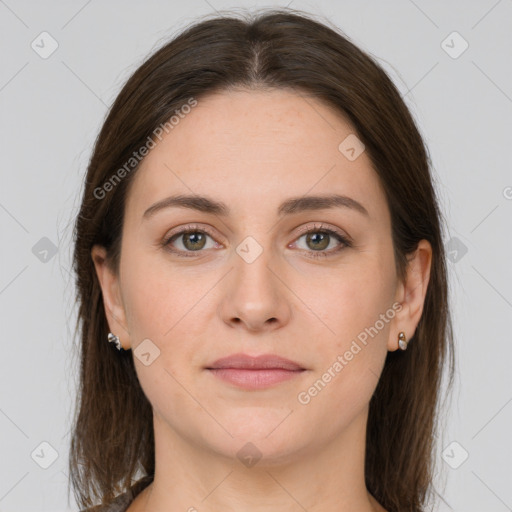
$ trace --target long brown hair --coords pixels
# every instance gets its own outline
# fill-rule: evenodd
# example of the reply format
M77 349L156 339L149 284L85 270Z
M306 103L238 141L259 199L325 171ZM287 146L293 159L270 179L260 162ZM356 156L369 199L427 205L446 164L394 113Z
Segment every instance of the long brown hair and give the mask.
M408 256L424 238L433 248L431 272L422 315L407 351L388 352L380 380L369 405L364 476L368 490L389 511L422 512L433 492L437 422L442 418L439 407L443 370L448 369L447 389L451 389L454 372L453 336L448 301L447 271L441 228L442 216L434 190L430 158L416 124L396 87L374 58L357 47L339 31L305 13L290 9L274 9L242 14L224 13L195 22L158 50L133 73L114 102L97 138L87 172L80 210L75 223L73 264L76 277L78 316L76 333L80 332L80 380L70 448L69 469L75 497L82 508L109 501L132 486L137 477L153 478L155 466L152 408L139 383L130 351L119 352L106 341L108 330L102 295L91 256L93 244L106 246L111 269L118 270L125 201L139 163L125 164L149 140L155 140L155 128L165 124L191 97L198 101L209 93L239 88L284 88L319 99L349 119L362 142L384 188L392 222L392 236L398 277L404 279ZM123 167L122 179L112 182L113 175Z

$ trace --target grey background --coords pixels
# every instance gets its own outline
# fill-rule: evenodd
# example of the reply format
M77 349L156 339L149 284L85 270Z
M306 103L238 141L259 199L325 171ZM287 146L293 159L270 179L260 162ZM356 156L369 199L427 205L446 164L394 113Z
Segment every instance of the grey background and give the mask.
M2 240L0 276L1 347L0 446L0 512L77 510L73 499L67 497L67 461L70 423L77 373L72 334L74 325L73 284L70 278L71 230L91 149L107 110L122 85L147 54L200 15L233 7L261 7L286 4L241 1L233 4L219 0L191 0L187 2L57 1L47 2L0 0L0 128L1 156L0 221ZM449 266L458 361L455 387L439 452L438 511L497 512L512 510L511 430L512 422L511 336L512 302L512 171L510 150L512 129L512 0L455 2L398 0L382 2L348 0L339 2L294 0L290 6L326 17L363 49L375 55L399 88L416 119L430 149L440 198L448 224ZM44 60L31 46L33 41L48 52L51 40L38 37L45 30L59 43L55 52ZM53 450L59 455L47 469L40 466L51 463ZM456 58L466 40L469 47Z

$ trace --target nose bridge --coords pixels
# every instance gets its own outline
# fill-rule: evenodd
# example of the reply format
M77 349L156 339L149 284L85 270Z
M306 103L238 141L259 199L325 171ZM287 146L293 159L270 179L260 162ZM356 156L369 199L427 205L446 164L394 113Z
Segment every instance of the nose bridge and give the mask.
M263 241L263 234L258 236L261 243L254 236L248 235L238 245L235 250L233 257L235 268L235 285L247 288L243 292L260 294L264 293L274 296L275 276L270 270L270 263L274 258L272 252L270 237L266 237Z
M227 284L227 288L222 307L222 315L225 322L243 323L251 330L262 329L267 323L280 324L286 321L289 315L286 299L283 293L283 286L276 274L273 264L277 259L272 252L272 239L261 229L261 235L251 236L246 236L235 248L232 255L233 270ZM257 240L255 236L258 236L261 241Z

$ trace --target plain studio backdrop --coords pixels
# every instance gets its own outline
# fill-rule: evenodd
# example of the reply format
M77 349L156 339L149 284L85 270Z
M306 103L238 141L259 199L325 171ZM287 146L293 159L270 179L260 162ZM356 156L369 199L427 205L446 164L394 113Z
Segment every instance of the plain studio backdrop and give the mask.
M70 274L72 229L88 159L107 109L128 77L149 53L199 16L230 8L256 8L287 5L328 19L360 47L372 54L390 75L412 111L430 151L440 201L449 224L446 236L457 357L456 382L438 455L443 471L435 485L441 497L437 511L496 512L512 510L512 381L511 377L512 341L510 330L512 315L512 139L512 0L455 2L399 0L384 2L357 0L275 3L211 0L129 2L0 0L0 130L1 152L0 222L2 243L0 273L1 349L0 444L0 511L75 511L77 505L67 495L67 463L71 414L75 397L78 358L73 357L74 287Z

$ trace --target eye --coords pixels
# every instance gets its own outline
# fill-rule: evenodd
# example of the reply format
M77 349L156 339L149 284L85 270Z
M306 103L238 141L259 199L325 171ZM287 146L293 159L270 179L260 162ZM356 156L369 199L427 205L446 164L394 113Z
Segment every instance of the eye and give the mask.
M314 258L330 256L336 254L344 248L352 246L346 237L336 230L327 228L322 225L316 225L312 227L308 226L305 228L306 232L297 239L299 240L305 237L306 248L304 249L310 253L309 256ZM333 238L338 241L338 246L328 251L324 251L334 242Z
M221 246L215 242L208 247L207 244L207 238L212 239L213 235L205 228L200 229L193 226L189 226L173 234L164 240L163 245L165 247L170 251L180 256L189 257L195 255L187 253L199 252L204 249L215 248ZM174 242L178 242L178 248L173 247Z
M213 233L206 227L186 226L186 227L172 234L161 243L166 249L180 257L193 257L195 253L200 253L203 249L220 248L224 246L215 242ZM346 247L351 247L351 242L342 234L336 230L328 228L321 224L317 225L307 226L301 229L303 233L297 240L299 240L305 237L306 248L302 250L307 251L309 257L315 258L331 256L339 252ZM334 241L338 241L338 247L325 251ZM213 242L208 246L208 238Z

